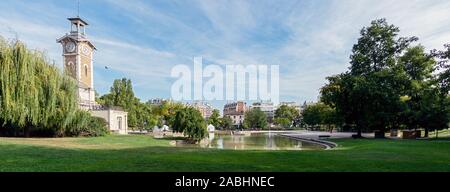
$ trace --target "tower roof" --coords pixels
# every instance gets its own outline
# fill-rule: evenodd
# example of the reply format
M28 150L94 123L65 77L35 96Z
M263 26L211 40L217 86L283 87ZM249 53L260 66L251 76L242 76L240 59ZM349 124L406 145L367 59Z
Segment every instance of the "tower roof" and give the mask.
M80 23L86 26L89 25L88 23L79 17L75 17L73 18L69 18L67 19L73 23Z

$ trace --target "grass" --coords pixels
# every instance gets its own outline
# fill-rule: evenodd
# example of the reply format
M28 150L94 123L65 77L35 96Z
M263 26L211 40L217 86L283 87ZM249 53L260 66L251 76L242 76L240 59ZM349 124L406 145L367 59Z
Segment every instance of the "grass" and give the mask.
M324 151L241 151L206 149L180 148L172 147L169 140L159 140L146 136L131 135L129 136L112 136L93 138L63 138L41 139L9 138L0 138L0 171L6 172L43 171L47 172L72 171L78 172L87 171L139 171L163 172L198 171L290 171L315 172L350 171L354 172L379 171L422 171L445 172L450 171L450 140L356 140L348 139L334 140L341 146L335 149Z

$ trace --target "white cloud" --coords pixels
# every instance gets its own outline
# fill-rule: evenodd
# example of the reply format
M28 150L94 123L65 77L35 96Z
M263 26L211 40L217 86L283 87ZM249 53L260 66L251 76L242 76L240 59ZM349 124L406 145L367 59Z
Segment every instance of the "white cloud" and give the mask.
M116 23L105 20L100 12L93 14L88 18L94 24L88 28L88 34L99 49L95 56L96 74L96 85L107 91L113 78L130 77L136 84L136 90L146 97L161 94L168 95L171 82L169 77L171 67L180 64L190 65L192 57L201 56L206 60L219 65L254 64L280 65L281 97L285 100L316 100L319 88L325 83L325 77L342 72L347 69L352 46L357 40L361 28L370 24L370 21L379 18L387 18L389 22L400 27L402 36L418 36L427 49L442 48L443 43L450 43L450 1L442 0L375 0L285 1L174 1L165 3L174 7L177 11L167 10L143 0L107 0L102 2L105 9L115 13L116 17L110 20L122 19L127 21L126 26L118 27ZM13 30L31 47L47 51L50 57L60 63L61 48L54 40L67 32L68 22L62 17L68 14L73 16L73 10L48 3L6 0L0 7L0 35L14 37ZM103 66L109 66L113 71L103 71ZM13 6L17 9L9 9L4 7Z

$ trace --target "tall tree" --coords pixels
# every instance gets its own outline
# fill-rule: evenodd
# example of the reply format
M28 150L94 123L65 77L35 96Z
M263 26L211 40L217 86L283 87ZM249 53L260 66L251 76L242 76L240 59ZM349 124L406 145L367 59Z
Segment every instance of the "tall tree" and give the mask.
M244 122L243 124L244 128L252 128L263 129L267 128L268 125L267 118L266 114L258 108L254 109L252 109L246 112L245 113L245 117Z
M324 101L336 107L337 113L347 124L355 124L358 131L358 137L361 137L361 130L377 130L384 132L386 128L395 126L397 123L398 115L401 111L401 101L402 91L407 84L405 80L402 72L397 65L398 56L413 42L417 40L417 37L406 38L402 37L398 38L399 29L393 25L389 25L385 19L374 20L369 27L366 27L361 30L361 36L353 48L349 71L339 76L328 78L329 82L322 90Z
M110 90L110 93L102 96L98 100L100 103L108 107L120 107L128 112L128 125L133 128L142 129L148 129L152 128L155 124L155 120L156 118L152 112L150 107L140 101L135 95L133 90L132 83L130 79L123 78L121 79L116 79L113 84Z
M300 119L300 112L294 107L285 105L281 105L275 112L275 122L277 122L277 124L281 125L285 128L288 128L294 125L294 123L299 117Z
M192 141L197 142L201 140L206 137L207 137L207 132L206 123L203 117L199 111L192 107L186 107L176 111L173 126L173 130L177 132L182 132Z
M353 47L352 55L350 56L351 62L350 71L352 75L366 75L386 69L394 66L396 62L396 56L403 52L410 44L410 43L419 40L415 37L406 38L402 37L398 38L399 28L393 25L387 23L386 19L372 20L370 27L365 27L360 31L361 36Z
M232 119L228 116L224 116L224 117L220 119L220 127L225 130L228 130L232 128L233 127L233 123Z
M70 136L87 135L96 136L106 133L106 129L97 118L93 118L89 114L79 110L78 107L76 89L76 82L70 77L64 74L55 66L46 60L46 56L40 52L27 49L24 43L17 40L11 42L7 42L0 37L0 135L11 136Z
M405 72L408 84L405 88L404 93L406 97L405 101L407 108L403 113L405 115L404 122L408 127L416 129L422 126L425 130L425 136L428 137L429 128L428 127L425 116L430 113L429 110L433 103L437 102L438 96L435 87L437 87L437 82L433 77L433 72L437 67L437 63L432 56L425 53L423 46L414 46L416 47L408 48L404 55L399 58L399 65L402 69Z
M335 114L335 110L331 107L330 106L320 102L315 104L307 106L302 113L304 123L305 123L310 126L317 127L321 125L328 125L329 130L333 124L337 124L338 122Z
M215 127L219 127L220 125L220 114L219 110L215 109L214 109L211 116L208 119L208 124L210 124L214 126Z

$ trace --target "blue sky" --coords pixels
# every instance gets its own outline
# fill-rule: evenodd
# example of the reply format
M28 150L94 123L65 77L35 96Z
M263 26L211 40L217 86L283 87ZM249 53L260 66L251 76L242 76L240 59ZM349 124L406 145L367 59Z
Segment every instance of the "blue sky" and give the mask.
M80 15L91 24L87 29L88 36L98 48L94 58L95 72L95 86L100 95L108 92L113 80L124 77L133 79L136 95L143 100L154 98L170 98L170 86L176 79L170 78L170 71L173 66L180 64L192 65L192 58L201 56L209 63L221 65L234 64L246 65L251 64L280 65L280 97L282 101L295 101L300 102L317 100L319 89L325 82L325 77L345 71L348 67L349 55L362 27L369 25L372 19L387 18L389 22L400 27L402 36L416 36L420 38L420 43L428 49L441 48L444 43L450 43L450 1L446 0L272 0L176 0L81 0ZM52 60L62 67L61 47L55 41L69 31L69 24L66 18L76 16L77 12L77 0L2 0L0 7L0 35L7 38L17 37L27 43L29 47L45 51ZM224 102L213 102L214 106L221 109ZM104 66L109 66L110 70L105 70Z

